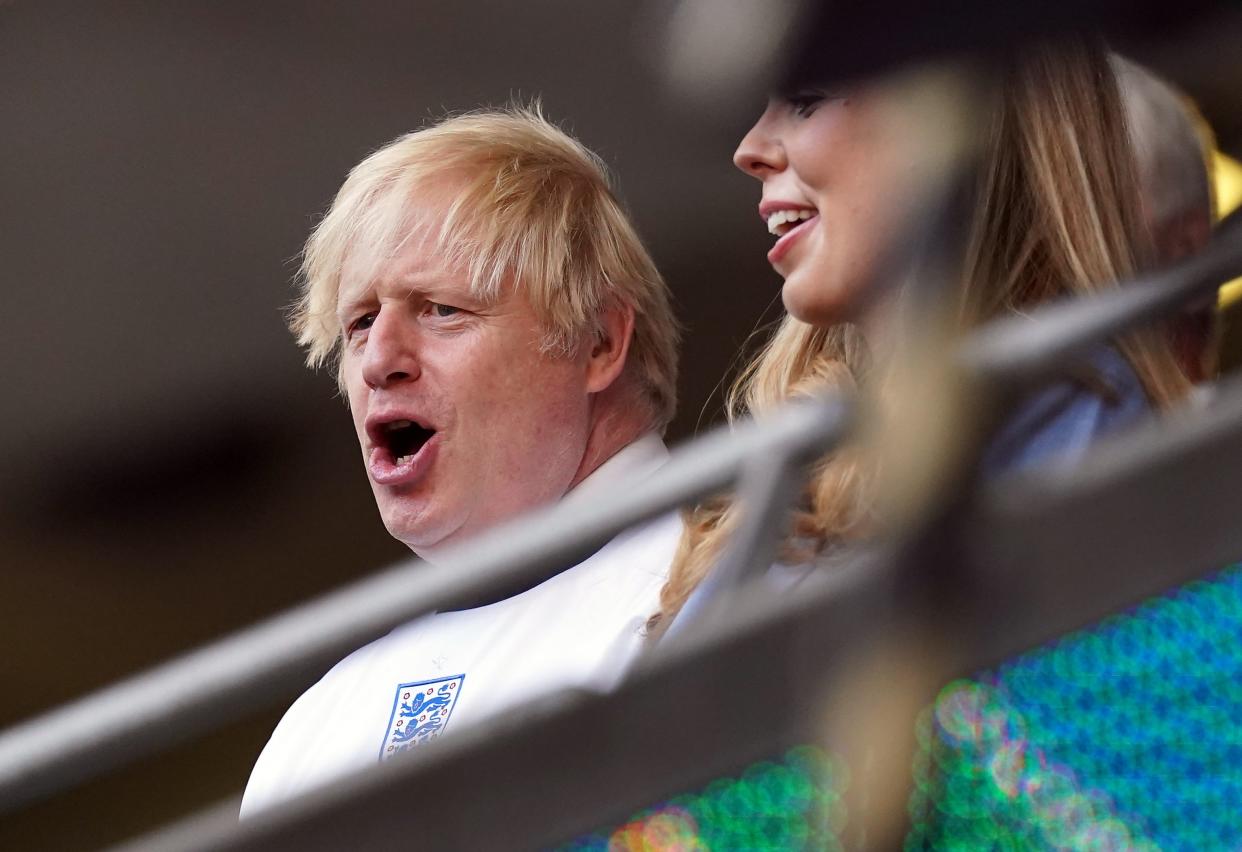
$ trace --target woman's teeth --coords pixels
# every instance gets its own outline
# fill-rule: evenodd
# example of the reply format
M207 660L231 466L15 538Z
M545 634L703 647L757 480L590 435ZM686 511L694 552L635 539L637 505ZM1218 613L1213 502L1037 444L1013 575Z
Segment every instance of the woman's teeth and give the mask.
M797 223L812 218L817 214L815 210L781 210L770 214L767 218L767 226L770 233L775 236L781 236L793 228Z

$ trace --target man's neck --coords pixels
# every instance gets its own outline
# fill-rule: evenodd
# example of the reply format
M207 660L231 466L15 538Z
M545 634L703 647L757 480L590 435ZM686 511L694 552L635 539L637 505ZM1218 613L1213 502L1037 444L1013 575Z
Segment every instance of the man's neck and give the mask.
M619 397L606 400L598 400L592 413L593 421L579 465L565 493L570 492L619 452L653 430L646 417L640 415L646 409L631 402L621 405ZM410 547L425 562L436 564L442 561L442 554L459 540L455 537L450 541L427 547Z
M653 429L645 418L638 417L633 406L627 411L614 404L597 409L598 416L589 435L580 465L569 486L570 491L621 450Z
M563 499L591 499L582 490L574 491L621 452L652 432L648 423L629 417L613 420L603 417L590 434L580 467ZM468 600L455 602L441 611L471 609L499 602L527 591L561 573L561 568L540 576L531 577L511 585L491 590L485 595ZM604 545L598 544L590 546L571 556L563 555L562 566L579 564L585 561ZM639 468L650 467L650 460L643 461L649 453L643 452L614 474L633 469L636 463ZM434 561L434 554L421 555L429 561ZM590 491L590 482L583 487ZM656 446L663 447L657 440Z

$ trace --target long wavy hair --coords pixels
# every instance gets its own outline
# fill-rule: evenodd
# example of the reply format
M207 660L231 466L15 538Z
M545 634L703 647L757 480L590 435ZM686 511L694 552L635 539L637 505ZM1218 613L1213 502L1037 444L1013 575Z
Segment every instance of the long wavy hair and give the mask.
M1150 240L1143 229L1136 171L1116 83L1104 45L1085 37L1066 42L1036 46L1007 61L995 91L979 166L976 201L962 268L961 322L966 327L1059 298L1108 290L1149 262ZM849 324L818 328L787 316L756 358L741 373L725 399L728 419L761 414L794 397L829 388L876 387L884 382L884 364L875 363L859 328ZM874 464L855 447L846 446L822 458L813 468L792 524L783 559L802 562L835 545L863 540L874 527L873 492ZM652 627L674 615L714 565L738 519L731 499L719 496L687 511L685 528ZM1189 388L1162 336L1143 331L1118 340L1115 344L1133 368L1154 407L1165 407Z

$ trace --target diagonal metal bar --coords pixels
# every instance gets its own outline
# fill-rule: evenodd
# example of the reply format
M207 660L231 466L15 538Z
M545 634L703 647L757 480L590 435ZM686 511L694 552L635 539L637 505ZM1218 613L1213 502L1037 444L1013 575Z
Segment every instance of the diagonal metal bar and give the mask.
M857 729L824 728L850 700L852 673L877 634L925 617L924 600L893 598L894 565L876 564L818 576L797 595L773 599L752 590L741 595L727 618L696 621L679 642L645 664L612 696L557 695L493 725L474 727L425 750L342 780L240 825L220 810L127 844L123 852L197 852L201 850L329 850L343 847L392 848L411 836L426 848L513 849L542 848L628 816L641 807L777 753L796 742L819 742L832 752L848 752ZM982 543L968 560L962 624L987 640L958 646L951 654L920 655L917 646L901 648L924 666L925 682L939 684L993 665L997 660L1210 572L1225 561L1242 557L1242 531L1228 505L1209 511L1188 504L1171 545L1148 550L1141 542L1128 560L1099 560L1083 571L1086 556L1060 565L1025 553L1033 540L1057 539L1053 553L1109 548L1126 517L1133 527L1160 528L1168 513L1165 495L1186 475L1205 476L1213 491L1197 492L1206 505L1218 496L1242 498L1242 385L1234 385L1203 417L1124 435L1075 467L1013 476L983 490L981 508L966 519L967 538ZM1063 530L1048 522L1080 513L1089 523ZM866 766L850 765L853 787L868 784ZM1178 548L1195 541L1211 543L1200 555L1183 553ZM859 699L878 712L876 695ZM934 567L910 563L910 571Z
M779 545L788 528L788 514L798 498L805 475L804 466L817 458L819 453L792 453L786 450L779 450L770 456L755 457L745 465L736 492L736 498L741 510L740 521L718 562L695 593L704 603L703 609L693 614L693 618L709 618L728 609L735 594L777 560ZM669 638L681 633L687 614L683 612Z
M325 850L345 848L402 848L403 837L419 848L487 850L539 849L621 819L660 796L680 792L695 784L814 737L812 726L823 676L851 658L849 639L875 623L867 615L885 599L879 571L854 571L802 598L794 608L765 596L743 595L726 622L697 623L678 646L636 672L612 697L569 692L543 698L510 717L462 730L456 735L337 781L239 824L234 816L217 809L124 846L125 852L212 850ZM756 724L757 702L738 697L764 696L762 724Z
M340 656L412 617L485 593L489 589L536 577L632 524L730 484L747 458L788 446L827 448L841 433L845 420L840 402L794 406L787 415L759 426L747 423L732 434L717 432L679 454L662 474L599 505L567 511L554 508L483 537L437 566L395 568L0 734L0 813L234 718L306 683ZM1054 368L1085 346L1156 316L1242 271L1242 217L1234 213L1206 251L1174 267L1145 277L1099 299L1049 307L1030 320L1001 321L978 332L961 349L960 364L969 372L1015 381L1030 381Z
M957 363L964 373L1011 385L1029 385L1045 377L1088 347L1162 317L1197 297L1211 292L1229 280L1242 274L1242 207L1218 224L1213 240L1203 250L1171 266L1145 274L1103 295L1055 303L1025 316L1003 317L978 330L965 341L957 354Z
M1242 377L1218 386L1215 397L1204 409L1166 422L1154 422L1099 445L1083 465L1057 465L1018 473L988 486L971 523L970 559L995 598L1009 598L1004 624L987 622L978 642L993 650L994 662L1021 649L1005 638L1015 633L1041 641L1054 639L1058 622L1084 623L1101 615L1098 600L1114 600L1117 609L1169 591L1174 585L1242 560L1242 529L1237 510L1242 504Z
M0 733L0 814L199 733L220 726L287 693L305 687L339 658L414 617L486 595L489 591L538 580L567 565L585 549L600 546L619 531L730 484L748 459L780 451L823 452L844 432L845 403L834 397L794 404L761 425L748 421L732 431L719 429L675 454L665 467L647 479L614 490L610 497L586 506L554 506L501 526L444 555L442 564L408 563L376 575Z

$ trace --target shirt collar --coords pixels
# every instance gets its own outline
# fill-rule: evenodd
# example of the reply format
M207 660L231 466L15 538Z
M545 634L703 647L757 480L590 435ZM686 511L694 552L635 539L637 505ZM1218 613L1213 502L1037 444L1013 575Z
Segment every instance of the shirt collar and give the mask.
M560 502L577 505L596 498L615 487L617 483L648 476L664 464L669 457L669 453L661 437L655 433L647 433L621 449L597 468L564 496ZM461 609L472 609L501 601L519 595L550 579L554 574L517 586L492 591L488 595L460 604L445 612ZM579 565L601 548L596 548L581 555L578 561ZM424 555L425 560L432 561Z
M669 457L669 452L661 437L654 432L648 432L618 451L583 479L562 498L562 503L578 504L597 498L613 489L616 484L648 476L663 466Z

